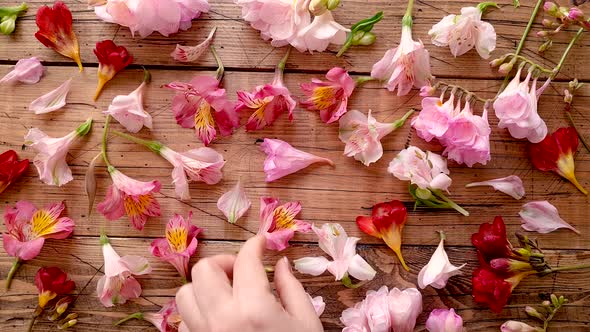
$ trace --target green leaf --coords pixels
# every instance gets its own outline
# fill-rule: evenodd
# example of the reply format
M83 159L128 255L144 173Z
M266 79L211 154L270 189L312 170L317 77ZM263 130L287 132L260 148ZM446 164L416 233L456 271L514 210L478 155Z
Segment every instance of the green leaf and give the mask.
M383 17L383 12L381 11L376 14L372 17L361 20L353 25L352 25L350 33L348 33L347 38L341 49L339 51L337 55L338 57L345 53L351 46L356 45L368 45L373 44L377 37L370 33L376 23L378 23Z

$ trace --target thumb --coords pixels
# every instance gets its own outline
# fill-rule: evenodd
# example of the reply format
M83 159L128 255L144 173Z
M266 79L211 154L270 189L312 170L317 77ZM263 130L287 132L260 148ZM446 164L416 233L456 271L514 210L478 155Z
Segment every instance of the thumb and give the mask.
M275 267L274 280L275 286L281 302L285 310L293 317L303 322L308 322L310 323L316 321L321 325L309 296L306 292L302 285L293 274L292 272L290 263L286 256L278 261Z

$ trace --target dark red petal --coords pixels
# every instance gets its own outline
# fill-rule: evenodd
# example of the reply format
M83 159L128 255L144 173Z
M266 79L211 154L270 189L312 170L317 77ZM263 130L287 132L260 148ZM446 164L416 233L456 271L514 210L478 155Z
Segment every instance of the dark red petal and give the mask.
M542 171L551 171L557 169L557 161L559 158L560 153L560 149L553 136L553 134L546 136L544 140L538 143L530 143L528 147L529 158L535 167L536 168Z
M392 200L394 201L383 203L379 203L373 207L372 216L373 221L377 229L382 232L391 228L394 224L402 227L405 223L407 218L407 211L403 203L397 200Z
M18 157L15 151L13 150L8 150L1 154L0 155L0 165L4 164L5 163L12 163L17 161L18 159Z
M552 134L557 145L562 155L572 153L577 151L579 142L578 137L576 130L572 127L568 127L566 128L560 128Z
M357 227L358 225L359 229L365 233L374 237L381 238L381 235L377 230L375 226L371 217L362 216L358 216L356 219Z

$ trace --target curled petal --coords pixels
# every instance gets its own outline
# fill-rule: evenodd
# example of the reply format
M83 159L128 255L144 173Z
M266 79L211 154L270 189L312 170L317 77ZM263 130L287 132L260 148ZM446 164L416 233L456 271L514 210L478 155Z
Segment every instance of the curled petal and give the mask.
M547 201L535 201L524 204L522 210L518 213L522 219L522 228L528 231L533 231L544 234L552 232L560 228L566 228L571 230L580 235L580 232L560 217L557 208Z
M215 26L211 31L207 38L201 43L195 46L184 46L177 43L176 48L171 54L172 58L180 62L193 62L197 61L204 52L208 49L216 30Z
M66 105L66 98L69 92L71 87L71 83L72 79L68 79L56 89L38 98L31 103L28 109L32 111L36 114L43 114L47 113L52 112L61 108Z
M444 242L441 238L439 245L427 265L422 268L418 276L418 286L423 289L429 285L440 290L445 287L449 278L460 273L459 270L466 265L464 264L458 267L451 264L444 249Z
M294 261L294 266L297 271L301 273L308 274L315 276L318 276L324 273L327 269L330 263L330 261L324 257L303 257L305 258L298 259Z
M312 298L310 294L307 294L311 302L318 317L322 315L325 309L325 303L322 296L317 296Z
M471 183L466 185L467 188L479 186L491 186L495 189L504 193L518 200L524 197L525 191L522 180L518 176L512 175L510 176L486 181L478 182Z
M218 201L217 204L218 209L223 212L229 222L233 224L246 213L246 211L250 208L251 204L250 200L248 199L244 190L239 181L234 188L221 196Z
M22 59L17 62L14 69L3 77L0 81L0 84L7 83L21 82L27 84L34 84L38 82L41 78L44 72L44 68L40 61L35 57L27 59Z

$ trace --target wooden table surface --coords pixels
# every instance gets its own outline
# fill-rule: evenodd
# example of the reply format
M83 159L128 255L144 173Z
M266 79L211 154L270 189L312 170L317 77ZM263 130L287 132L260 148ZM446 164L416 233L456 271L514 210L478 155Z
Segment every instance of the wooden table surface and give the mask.
M337 125L325 126L317 114L297 108L293 124L283 115L272 127L246 134L242 127L233 136L216 140L212 146L227 159L222 182L216 185L190 184L192 199L187 203L175 199L168 163L139 146L112 136L108 138L111 162L127 174L144 181L158 179L163 186L157 197L162 207L162 217L150 219L142 232L133 229L125 218L109 223L97 212L88 217L83 175L91 159L99 152L105 110L114 96L128 93L137 87L143 78L141 65L151 70L153 80L146 93L145 108L154 118L153 131L143 130L140 136L159 140L179 151L200 146L192 130L178 127L169 108L173 92L160 86L174 80L187 81L196 74L211 74L216 67L210 54L194 65L177 64L169 55L177 42L194 45L203 40L213 26L219 27L214 42L226 66L225 86L232 101L238 88L249 90L272 79L273 67L284 54L284 49L274 49L240 18L240 9L230 0L212 0L212 11L194 22L190 30L165 38L156 33L145 39L133 38L127 28L101 22L83 1L66 1L74 16L74 27L80 42L84 73L79 73L74 63L46 48L34 38L36 9L48 1L30 0L28 14L19 20L13 36L0 35L0 75L7 73L18 59L37 55L47 68L45 77L37 85L0 86L0 151L16 149L24 159L35 157L30 149L20 150L26 130L37 126L53 136L62 136L90 116L95 120L92 134L73 145L68 158L75 180L62 187L42 185L32 165L23 178L1 195L1 205L11 205L20 200L29 200L41 207L49 202L66 200L69 215L77 224L73 238L47 241L40 255L19 270L10 291L0 291L0 331L23 331L38 301L33 279L38 267L58 265L76 281L78 296L74 309L80 316L76 331L116 331L111 323L135 311L155 311L172 298L181 284L173 267L150 256L148 249L152 238L163 236L165 224L172 214L194 212L193 222L205 229L192 264L201 257L235 251L258 230L259 197L267 195L303 203L302 218L318 224L333 222L341 223L350 235L360 237L359 253L379 272L374 280L357 289L346 289L329 274L318 277L297 275L311 294L324 296L327 306L322 319L327 331L341 330L340 312L364 298L365 291L385 285L399 288L414 287L419 270L426 264L438 244L437 229L447 233L446 250L453 264L467 263L462 275L451 278L446 288L438 290L429 287L422 291L425 305L416 329L422 332L429 312L436 308L455 308L470 331L496 331L508 318L527 321L524 306L537 304L551 292L566 296L571 301L555 318L551 331L590 331L590 271L528 278L517 287L508 306L498 315L472 301L471 274L478 264L470 238L482 222L491 222L495 214L504 216L510 238L516 243L513 233L521 228L518 212L525 201L548 200L558 208L562 217L582 232L579 236L565 229L546 235L535 234L555 267L590 261L590 224L588 220L589 199L559 176L534 170L525 153L526 143L497 128L497 119L490 115L492 160L485 166L466 167L449 163L452 178L451 197L472 214L466 218L453 211L410 210L401 248L411 271L403 271L393 253L378 240L361 233L354 223L356 215L368 215L373 204L398 198L410 206L412 202L406 185L386 172L387 165L399 151L410 144L441 153L441 145L424 142L406 125L383 140L384 157L369 168L344 155ZM298 84L323 75L328 69L340 65L357 75L366 75L387 49L398 45L405 1L373 0L346 0L333 14L345 27L382 9L386 17L374 28L379 40L374 46L353 48L341 59L333 51L310 55L295 52L287 62L286 84L297 98L301 96ZM427 1L416 2L414 36L423 40L430 52L433 74L443 81L458 83L488 98L496 94L502 79L473 51L455 60L447 48L433 47L426 31L447 13L458 13L461 7L478 1ZM96 296L96 283L103 274L103 262L98 237L104 227L118 253L147 256L154 269L150 275L139 277L144 292L140 298L114 308L103 308ZM264 137L282 139L299 148L334 160L337 168L315 166L269 184L264 182L263 163L265 156L258 147ZM539 111L551 131L568 124L563 112L562 91L570 79L590 80L587 52L590 41L586 38L576 45L560 76L541 97ZM378 121L393 121L412 108L421 108L417 90L401 98L372 82L356 91L348 109L371 110ZM128 48L135 59L133 64L109 83L98 102L92 102L98 62L92 52L95 42L108 38ZM536 0L524 0L517 11L511 5L513 0L501 0L501 8L484 15L498 30L498 46L492 57L511 52L517 44ZM240 178L253 204L248 214L235 225L228 224L215 204L220 195L230 189ZM29 102L72 77L73 83L66 108L49 114L35 115L28 111ZM521 202L487 187L464 189L467 183L515 174L523 178L527 194ZM322 253L313 234L297 235L284 253L269 252L265 259L269 264L284 255L293 259ZM570 35L556 40L553 49L542 58L536 50L542 41L531 33L523 54L553 68ZM573 115L584 135L589 138L590 87L586 86L575 99ZM590 155L581 147L576 156L576 174L581 184L590 189ZM98 169L98 202L102 200L110 181L103 166ZM5 279L13 259L0 251L0 279ZM150 324L134 320L125 325L124 330L143 331ZM34 330L53 330L54 325L39 321ZM532 31L540 29L541 13Z

